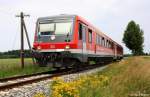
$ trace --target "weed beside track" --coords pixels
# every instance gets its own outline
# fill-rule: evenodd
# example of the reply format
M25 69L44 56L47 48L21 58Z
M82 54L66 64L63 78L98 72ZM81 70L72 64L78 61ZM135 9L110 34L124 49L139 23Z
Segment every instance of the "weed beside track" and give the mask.
M48 71L52 68L46 67L40 67L36 65L35 66L32 62L32 59L28 58L25 59L25 65L24 69L22 69L20 63L20 59L18 58L14 58L16 59L0 59L0 79L8 77L17 76L29 74L41 72L46 71Z

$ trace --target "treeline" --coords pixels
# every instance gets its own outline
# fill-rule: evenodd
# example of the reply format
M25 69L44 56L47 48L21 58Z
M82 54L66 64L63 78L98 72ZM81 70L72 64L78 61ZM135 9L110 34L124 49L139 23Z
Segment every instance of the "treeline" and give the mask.
M20 56L20 50L13 50L5 52L0 52L0 59L13 58L19 58ZM32 55L31 54L29 50L24 50L24 57L27 58L31 58ZM124 54L124 58L125 57L133 56L133 54ZM150 55L150 53L145 53L142 55Z
M132 54L125 54L122 56L126 57L135 56ZM150 56L150 53L142 53L144 54L140 55L141 56Z
M20 56L20 50L13 50L5 52L0 52L0 59L11 58L19 58ZM30 58L31 56L31 54L29 50L24 50L24 57L26 58Z

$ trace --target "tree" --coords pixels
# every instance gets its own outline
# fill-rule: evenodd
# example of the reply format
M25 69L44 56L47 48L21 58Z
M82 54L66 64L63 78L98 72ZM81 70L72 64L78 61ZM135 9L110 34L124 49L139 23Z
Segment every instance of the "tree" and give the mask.
M133 55L142 55L143 53L143 41L144 43L143 30L139 28L141 27L133 21L130 21L127 26L126 30L125 30L123 38L123 42L125 43L126 47L130 49L131 50Z
M19 58L20 56L20 50L10 50L12 51L0 52L0 59L9 58ZM32 57L30 50L24 50L24 56L25 58L29 58Z

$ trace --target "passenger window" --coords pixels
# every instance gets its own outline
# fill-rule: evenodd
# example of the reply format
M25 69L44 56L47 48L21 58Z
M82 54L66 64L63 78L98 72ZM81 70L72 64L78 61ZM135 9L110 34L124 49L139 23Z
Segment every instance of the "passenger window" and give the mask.
M112 44L110 40L109 43L109 48L112 48Z
M79 40L82 40L82 25L83 24L79 23L79 34L78 32L79 36L78 34Z
M112 41L111 43L111 49L112 47L112 50L114 45Z
M106 47L106 39L104 37L104 47Z
M101 36L99 36L99 45L101 45Z
M88 29L88 33L90 33L88 35L89 39L89 43L92 43L92 30L90 29Z
M110 45L110 41L108 41L108 48L112 47Z
M99 42L99 36L100 35L96 34L96 43L98 46Z
M101 44L102 42L102 46L104 46L105 42L104 43L104 38L103 36L102 40Z
M108 49L109 47L109 43L107 39L106 46Z

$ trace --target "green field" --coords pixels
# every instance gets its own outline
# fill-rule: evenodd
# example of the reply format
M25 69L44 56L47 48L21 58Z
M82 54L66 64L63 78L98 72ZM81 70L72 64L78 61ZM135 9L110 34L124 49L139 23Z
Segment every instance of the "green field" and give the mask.
M47 67L38 67L37 65L33 65L32 60L31 58L26 58L25 61L25 65L24 69L22 69L20 63L20 59L16 58L17 59L0 59L0 78L2 78L7 77L20 75L29 74L37 72L47 71L51 69Z

